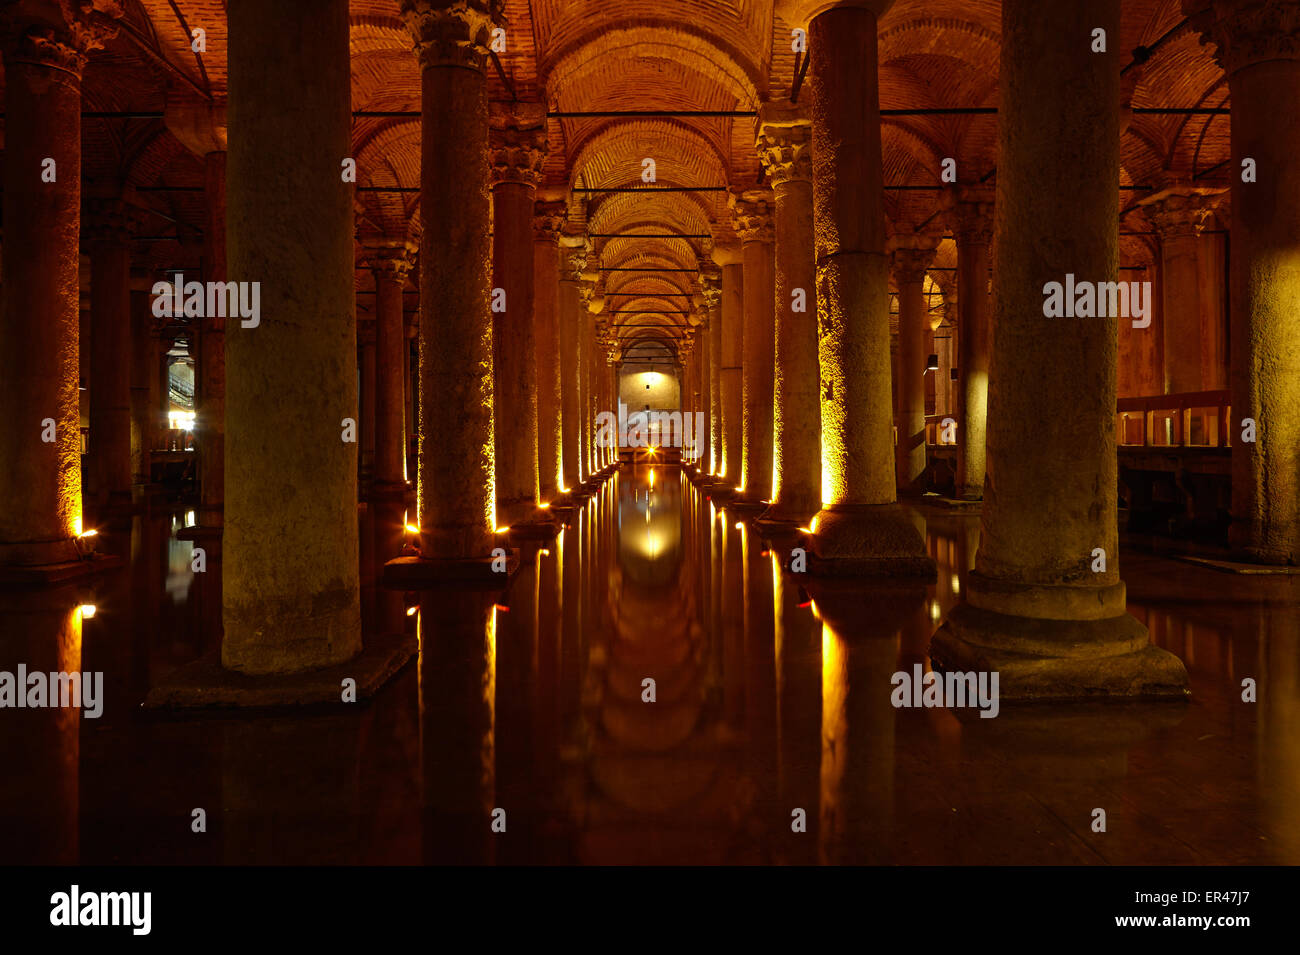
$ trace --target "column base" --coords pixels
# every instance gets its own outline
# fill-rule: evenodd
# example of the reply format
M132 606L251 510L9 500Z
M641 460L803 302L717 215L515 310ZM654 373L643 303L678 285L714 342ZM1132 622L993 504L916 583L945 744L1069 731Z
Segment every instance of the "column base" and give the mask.
M223 538L223 526L208 526L199 524L184 527L178 530L176 536L178 540L191 541L199 541L219 539Z
M733 498L728 505L728 510L735 515L743 518L754 517L764 513L770 507L770 502L754 500L740 495Z
M444 558L400 557L387 561L384 565L382 581L385 586L407 589L417 589L453 585L460 589L491 590L503 588L519 569L520 563L518 551L508 549L504 571L494 570L494 564L498 565L499 558L488 556L477 558Z
M926 553L924 537L902 508L893 503L880 505L839 505L823 509L816 517L816 530L811 539L812 548L808 555L809 573L818 576L881 576L935 579L937 575L936 562Z
M776 531L784 528L795 529L808 527L812 518L820 509L819 503L802 506L796 504L792 505L787 502L775 501L754 522L760 529Z
M526 520L511 524L507 535L511 542L525 540L546 540L554 537L558 533L561 523L555 516L551 515L549 509L539 509Z
M414 656L418 649L415 635L393 633L377 635L368 639L359 654L349 661L316 670L286 675L250 676L221 667L219 653L214 653L178 668L149 692L142 709L161 712L225 709L272 710L313 705L351 706L342 701L342 682L345 677L356 680L356 702L366 702Z
M1188 676L1181 659L1149 643L1149 633L1137 619L1128 614L1092 620L1064 620L1009 616L962 603L953 609L931 640L929 651L933 668L941 672L998 672L1001 701L1073 701L1106 698L1181 700L1188 696Z

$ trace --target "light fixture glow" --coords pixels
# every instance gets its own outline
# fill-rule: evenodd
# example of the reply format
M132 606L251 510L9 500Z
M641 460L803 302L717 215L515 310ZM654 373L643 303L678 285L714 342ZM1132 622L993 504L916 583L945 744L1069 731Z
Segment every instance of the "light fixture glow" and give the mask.
M94 617L97 609L94 604L83 604L78 607L83 619L89 619Z
M406 613L407 616L414 616L418 611L418 606L414 606L407 608Z
M413 524L408 523L405 526L406 531L413 534L421 534L420 528Z
M90 529L82 532L78 534L78 538L84 538L97 536L98 532L96 529Z

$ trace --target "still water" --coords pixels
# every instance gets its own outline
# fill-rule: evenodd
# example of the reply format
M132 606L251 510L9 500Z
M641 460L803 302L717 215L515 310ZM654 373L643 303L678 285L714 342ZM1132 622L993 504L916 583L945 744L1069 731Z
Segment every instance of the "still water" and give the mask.
M1300 862L1300 578L1249 579L1145 554L1121 556L1132 612L1150 627L1154 641L1183 657L1191 675L1192 703L1003 707L995 720L944 709L894 709L892 674L924 666L929 636L959 597L978 542L978 518L918 508L940 574L932 584L810 593L780 568L760 537L710 502L675 469L625 468L578 511L558 539L530 551L506 592L403 592L377 587L378 570L400 548L402 514L362 510L363 613L367 635L406 629L419 637L420 655L369 704L260 717L166 718L139 710L147 691L176 667L220 646L220 549L209 544L208 572L193 574L182 512L135 517L130 534L107 535L103 546L128 558L125 566L86 585L0 595L0 668L103 671L105 705L98 720L75 710L0 709L0 863L563 863L1219 864ZM1241 681L1257 680L1259 703L1241 702ZM1092 832L1093 809L1107 810L1107 833ZM207 831L193 831L201 808Z

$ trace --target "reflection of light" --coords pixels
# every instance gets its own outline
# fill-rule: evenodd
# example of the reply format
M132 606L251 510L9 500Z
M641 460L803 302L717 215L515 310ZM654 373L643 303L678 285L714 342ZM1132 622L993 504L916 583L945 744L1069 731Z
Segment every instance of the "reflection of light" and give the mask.
M649 483L651 488L653 488L655 481L655 472L652 467L649 472Z
M537 505L541 509L549 509L551 506L550 502L544 502Z
M740 521L737 521L734 526L737 529L744 529L744 523Z
M562 486L560 489L561 493L565 493L566 494L570 492L570 488L566 486Z
M816 530L819 518L820 515L815 515L812 520L809 526L812 533L816 533Z
M550 556L550 550L542 548L538 550L539 555L544 556Z
M94 618L97 609L94 604L83 604L78 608L83 619Z
M408 524L404 525L407 532L414 534L421 534L420 528L413 524Z
M414 616L418 611L418 606L414 606L407 608L406 613L407 616Z
M937 601L931 601L930 606L930 615L932 620L935 621L941 620L942 612L940 605Z
M955 573L951 575L951 587L953 594L960 594L960 584L958 575Z

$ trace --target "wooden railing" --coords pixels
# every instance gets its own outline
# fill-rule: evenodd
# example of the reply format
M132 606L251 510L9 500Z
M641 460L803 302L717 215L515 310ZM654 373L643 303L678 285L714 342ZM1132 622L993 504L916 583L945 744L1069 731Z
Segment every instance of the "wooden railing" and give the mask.
M1229 390L1219 390L1124 398L1117 400L1117 444L1121 447L1229 447L1231 411ZM950 418L956 421L956 412L926 415L926 444L933 447L954 446L956 440L943 442L943 421ZM956 426L951 431L956 438Z

